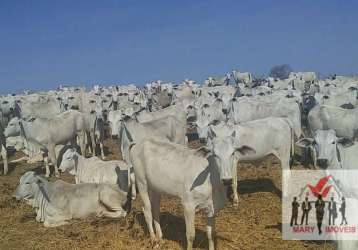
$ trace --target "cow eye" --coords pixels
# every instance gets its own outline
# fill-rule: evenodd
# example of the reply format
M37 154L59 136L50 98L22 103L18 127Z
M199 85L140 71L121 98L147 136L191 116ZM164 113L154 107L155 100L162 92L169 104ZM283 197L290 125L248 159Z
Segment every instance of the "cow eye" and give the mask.
M104 103L107 103L107 100L103 100Z
M337 142L333 141L332 144L335 144Z

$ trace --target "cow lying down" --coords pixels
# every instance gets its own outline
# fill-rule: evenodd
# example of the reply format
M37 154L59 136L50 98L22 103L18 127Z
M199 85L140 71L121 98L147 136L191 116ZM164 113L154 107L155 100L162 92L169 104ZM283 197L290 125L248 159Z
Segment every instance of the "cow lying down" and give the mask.
M70 184L59 180L52 183L39 176L34 171L28 171L20 178L20 182L13 196L18 200L24 199L30 205L36 209L36 221L43 222L45 227L54 227L66 224L72 219L84 218L92 214L96 214L99 218L103 216L114 218L125 217L127 213L124 208L127 202L127 193L120 190L115 185L103 184Z
M116 160L108 161L104 161L95 156L96 157L86 158L78 153L75 149L70 146L65 146L61 152L58 163L59 169L62 172L68 171L70 174L75 176L76 184L83 183L102 183L118 185L120 189L126 192L129 190L128 185L129 182L128 177L128 165L124 161ZM136 193L135 185L132 185L132 198L135 199ZM133 173L129 175L131 176L130 184L135 182L134 175Z

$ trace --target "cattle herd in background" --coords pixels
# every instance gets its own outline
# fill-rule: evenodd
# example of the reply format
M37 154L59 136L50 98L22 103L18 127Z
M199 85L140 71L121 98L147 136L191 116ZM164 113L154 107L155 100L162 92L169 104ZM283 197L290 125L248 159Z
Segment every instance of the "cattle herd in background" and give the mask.
M90 214L116 218L125 216L130 210L131 199L135 199L137 189L143 202L143 211L151 239L162 239L160 221L160 198L162 193L179 197L184 208L187 242L187 249L191 249L195 235L194 217L196 209L203 209L207 217L207 233L210 250L214 249L214 218L218 210L225 206L227 184L231 182L233 190L233 203L238 206L237 181L237 162L260 160L271 154L279 158L284 173L288 179L297 146L302 148L304 164L323 169L356 169L355 164L358 160L358 144L354 143L358 135L358 78L341 76L336 76L325 79L317 79L314 72L291 73L288 79L253 79L250 73L234 71L221 77L208 77L202 85L187 79L180 84L176 84L159 81L151 82L140 88L133 85L97 86L88 91L81 87L71 87L61 86L56 90L45 92L0 96L0 137L4 174L8 172L7 151L23 151L26 157L13 161L44 162L46 178L50 176L50 165L54 166L54 174L60 178L60 172L68 172L75 177L75 185L61 181L51 182L33 172L26 172L21 178L14 197L25 201L37 210L36 220L49 227L63 225L73 218L83 218ZM105 161L104 139L114 137L121 148L121 160ZM201 147L190 148L188 142L199 138ZM97 151L101 159L95 156Z

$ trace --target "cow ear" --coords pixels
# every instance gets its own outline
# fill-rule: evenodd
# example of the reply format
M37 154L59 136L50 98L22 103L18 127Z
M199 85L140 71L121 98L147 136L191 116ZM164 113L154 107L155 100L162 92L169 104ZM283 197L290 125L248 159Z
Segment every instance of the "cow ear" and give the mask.
M305 147L310 146L313 142L314 140L311 138L303 138L299 140L295 143L298 147Z
M354 145L354 143L351 139L347 138L340 138L336 141L339 143L344 147L349 147L353 145Z
M251 155L256 153L256 151L252 148L246 145L244 145L240 147L235 150L235 152L237 152L241 154L242 155Z

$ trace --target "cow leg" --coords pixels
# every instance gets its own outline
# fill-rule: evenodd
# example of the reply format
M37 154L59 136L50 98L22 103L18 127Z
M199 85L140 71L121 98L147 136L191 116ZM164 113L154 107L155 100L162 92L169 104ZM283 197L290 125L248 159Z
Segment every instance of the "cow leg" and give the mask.
M87 132L83 131L79 133L78 132L77 138L78 136L79 145L81 149L81 153L85 158L86 154L86 141L85 143L86 137L86 133Z
M103 142L101 139L100 144L101 156L102 160L105 160L106 158L104 154L104 147Z
M136 198L136 186L135 179L135 175L132 171L132 173L130 173L130 178L131 188L132 200L135 200Z
M151 202L149 197L148 188L143 185L141 185L138 183L139 192L143 203L143 211L146 222L151 239L155 239L155 235L153 227L153 219L152 215Z
M238 190L237 190L238 185L237 168L235 164L235 168L233 172L232 186L233 192L233 204L236 208L238 205Z
M183 204L184 206L184 214L186 226L186 230L187 246L187 250L192 250L193 248L193 244L195 236L195 209L192 204Z
M99 217L102 216L113 218L117 218L124 217L128 214L127 213L122 207L122 203L127 199L127 196L118 196L118 192L113 190L112 188L102 188L99 193L99 202L104 205L99 214L98 215Z
M208 240L209 246L209 250L214 250L215 246L214 242L215 228L215 217L211 216L208 216L207 219L207 225L206 227Z
M291 171L290 168L290 152L288 151L289 152L275 153L273 154L280 159L282 171L282 191L285 190L287 190L286 194L287 192L288 194L289 189L288 191L290 180Z
M1 149L1 155L3 160L4 170L4 174L5 176L8 172L8 166L7 155L7 151L6 149L2 144Z
M46 171L45 173L45 177L48 178L50 177L50 171L48 159L48 154L46 151L44 154L43 160L44 158L45 167Z
M48 148L49 151L48 151L50 160L53 165L55 169L55 175L56 177L60 177L60 175L58 169L57 163L55 150L55 146L53 145L50 146Z
M91 132L90 135L91 139L92 151L92 156L96 156L96 151L95 153L96 149L96 145L95 136L95 132Z
M154 223L157 239L162 239L162 232L160 224L160 201L161 197L160 194L153 192L151 192L150 197L151 201L153 220L154 218Z

